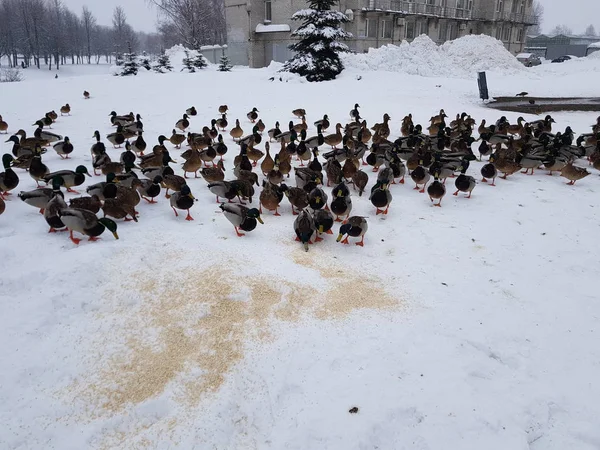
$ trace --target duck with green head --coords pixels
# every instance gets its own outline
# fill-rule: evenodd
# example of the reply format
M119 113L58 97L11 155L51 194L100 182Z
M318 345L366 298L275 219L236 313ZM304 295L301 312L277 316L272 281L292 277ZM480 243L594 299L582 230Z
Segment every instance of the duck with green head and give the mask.
M184 184L179 191L174 193L170 198L170 204L177 218L178 214L177 209L183 210L187 210L187 215L185 220L190 221L194 220L190 213L190 209L194 204L195 198L192 194L190 189L188 185Z
M364 236L368 229L368 224L366 218L359 216L353 216L344 221L340 228L337 240L335 241L348 245L349 243L348 237L361 237L361 241L355 244L359 246L364 246Z
M83 184L86 176L91 177L91 175L86 167L80 164L74 171L68 170L63 170L49 173L43 178L46 183L48 183L56 177L61 177L64 181L63 185L67 188L67 192L74 193L78 194L79 192L71 188L75 186L79 186Z
M19 178L15 171L12 169L11 164L15 159L8 153L3 155L2 161L4 168L4 172L0 172L0 198L4 198L4 196L10 195L10 191L14 189L18 186L19 182Z
M295 240L302 243L305 251L309 249L308 245L312 243L311 239L313 235L316 231L314 220L310 213L306 210L302 210L298 216L295 220L293 225L296 236Z
M47 204L44 213L44 217L48 225L50 226L49 233L53 233L59 231L66 231L65 226L60 217L60 212L68 207L64 199L64 195L60 188L64 183L63 177L57 176L52 179L52 197Z
M115 239L119 239L117 232L117 225L113 220L106 218L98 219L96 215L90 211L82 209L72 208L68 208L60 211L60 218L70 232L69 236L72 242L76 244L80 243L81 239L75 238L73 234L74 230L83 235L89 236L89 241L96 241L101 234L107 229L112 233Z
M257 208L248 208L240 204L230 203L221 203L220 208L223 212L225 216L230 222L234 226L237 236L242 238L245 234L240 232L240 230L248 232L252 231L256 228L257 222L264 223Z

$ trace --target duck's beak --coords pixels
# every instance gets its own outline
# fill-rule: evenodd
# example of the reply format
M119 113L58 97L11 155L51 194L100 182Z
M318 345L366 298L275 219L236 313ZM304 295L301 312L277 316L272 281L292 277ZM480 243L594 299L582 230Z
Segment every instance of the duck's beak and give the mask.
M115 239L118 240L119 238L118 234L116 233L118 232L114 232L112 233Z
M307 252L308 252L309 249L308 242L304 242L303 245L306 253Z
M258 219L257 220L262 224L264 224L264 222L260 216L256 218Z
M189 198L194 199L196 198L190 193L188 196Z
M343 236L341 233L340 233L337 238L336 241L336 242L340 242L342 240Z

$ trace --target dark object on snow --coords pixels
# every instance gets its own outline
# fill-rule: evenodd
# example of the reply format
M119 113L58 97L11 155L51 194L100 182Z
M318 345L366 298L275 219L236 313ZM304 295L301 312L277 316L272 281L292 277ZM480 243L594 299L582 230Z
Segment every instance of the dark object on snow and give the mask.
M358 413L359 410L358 407L354 407L349 410L349 413L354 414Z
M535 100L531 99L527 102L529 102L529 104L534 105L535 104Z
M518 97L524 97L528 95L528 92L521 92L515 95Z
M480 97L483 100L488 100L489 98L487 83L486 73L484 72L478 72L478 82Z

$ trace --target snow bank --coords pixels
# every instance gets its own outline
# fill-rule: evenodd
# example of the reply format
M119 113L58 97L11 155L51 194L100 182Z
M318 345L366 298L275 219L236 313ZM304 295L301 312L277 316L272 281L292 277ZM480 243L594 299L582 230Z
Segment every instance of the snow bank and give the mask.
M491 37L483 35L469 35L453 41L449 41L439 46L426 35L421 35L410 43L403 41L399 46L389 45L374 49L370 49L368 53L344 55L343 60L346 68L364 71L385 70L429 77L471 78L475 72L488 70L492 70L508 74L525 70L524 66L518 62L512 54L508 52L500 41Z

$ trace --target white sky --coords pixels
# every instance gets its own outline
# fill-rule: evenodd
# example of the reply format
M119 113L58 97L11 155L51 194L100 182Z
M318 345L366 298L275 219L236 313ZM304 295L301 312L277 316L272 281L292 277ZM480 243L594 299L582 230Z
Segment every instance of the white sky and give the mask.
M556 25L564 24L572 28L575 33L582 33L591 22L596 28L597 32L600 32L600 0L541 0L545 10L543 25L543 31L548 31ZM118 5L122 5L127 14L128 20L135 30L150 32L155 31L156 17L156 10L149 8L144 0L63 0L64 4L79 14L83 5L87 5L96 16L100 24L110 25L113 9Z

